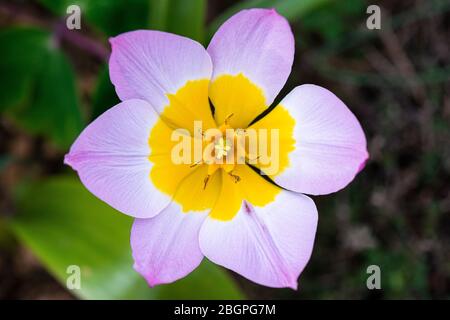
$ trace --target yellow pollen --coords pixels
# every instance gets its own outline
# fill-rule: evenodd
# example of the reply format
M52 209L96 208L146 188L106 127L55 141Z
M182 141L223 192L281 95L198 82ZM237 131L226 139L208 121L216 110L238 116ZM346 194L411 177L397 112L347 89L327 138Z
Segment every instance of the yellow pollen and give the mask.
M293 132L295 121L281 104L263 118L252 124L253 119L268 108L263 90L242 74L236 75L222 75L211 82L207 79L189 81L175 93L167 94L169 102L148 137L151 153L148 158L152 165L149 176L154 186L161 192L171 197L181 208L182 213L209 211L209 217L222 221L230 221L242 209L243 199L256 207L262 207L274 201L281 189L263 178L246 164L260 157L259 148L250 148L253 130L258 131L257 140L260 130L279 129L280 148L279 173L290 166L288 154L294 150ZM173 162L173 150L189 141L193 147L187 152L175 153L176 156L186 156L191 161ZM173 134L177 128L187 129L191 136L185 139L177 140L172 139ZM274 154L270 134L267 143L267 158ZM273 164L261 162L253 165L263 171ZM197 132L196 121L202 121L201 129ZM226 135L228 129L234 129L234 136ZM211 114L210 101L214 106L215 113ZM194 151L201 149L201 154ZM275 177L278 173L269 176Z

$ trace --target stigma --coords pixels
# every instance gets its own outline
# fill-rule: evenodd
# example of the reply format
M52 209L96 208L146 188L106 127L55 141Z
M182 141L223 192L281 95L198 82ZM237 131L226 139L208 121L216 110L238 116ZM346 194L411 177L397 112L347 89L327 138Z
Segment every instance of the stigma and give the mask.
M227 157L228 154L231 148L232 143L222 137L220 137L214 146L215 152L215 158L219 160Z
M239 144L236 138L236 132L231 136L227 133L228 129L233 129L228 125L228 121L232 114L227 117L225 121L218 129L218 134L210 138L203 136L205 143L212 146L211 153L207 152L210 156L204 157L202 162L208 165L208 173L204 180L204 189L205 189L212 174L214 174L219 168L226 172L229 176L233 178L235 183L240 182L240 177L234 174L233 171L237 162L236 161L237 149Z

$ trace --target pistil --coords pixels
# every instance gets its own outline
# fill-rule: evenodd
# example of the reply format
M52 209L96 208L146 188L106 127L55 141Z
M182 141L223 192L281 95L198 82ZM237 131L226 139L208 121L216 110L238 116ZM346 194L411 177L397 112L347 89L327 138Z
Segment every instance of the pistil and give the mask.
M234 135L231 140L226 134L228 129L232 129L228 124L229 119L234 115L230 114L231 115L227 116L223 124L219 128L221 134L213 138L214 140L214 150L213 148L214 156L214 160L211 162L206 162L208 165L208 173L204 180L204 190L207 185L212 174L218 169L222 169L232 177L236 183L240 181L240 176L233 174L233 170L236 164L235 158L237 154L238 143L236 143L237 131ZM205 141L206 143L210 143L210 141Z

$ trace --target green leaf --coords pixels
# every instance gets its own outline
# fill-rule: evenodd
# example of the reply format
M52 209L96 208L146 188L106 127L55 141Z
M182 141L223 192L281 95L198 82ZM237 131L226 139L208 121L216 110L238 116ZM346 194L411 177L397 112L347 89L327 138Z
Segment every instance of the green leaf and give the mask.
M87 23L102 32L109 36L113 36L131 30L146 28L148 17L149 0L58 0L38 0L45 6L55 14L62 17L69 16L66 12L68 6L73 5L78 5L81 10L81 29Z
M368 5L365 0L348 0L344 2L332 2L327 5L320 8L302 19L302 25L306 31L317 31L325 38L327 42L336 39L347 39L347 35L353 31L356 25L364 21L364 17L366 14L366 9Z
M240 2L228 9L213 21L208 28L208 33L211 38L221 24L234 14L241 10L251 8L275 8L282 16L286 17L289 21L293 21L306 15L313 10L326 4L333 0L250 0Z
M64 286L69 275L65 272L70 265L78 265L81 269L81 289L72 292L80 297L88 299L147 299L170 298L198 299L202 298L217 299L237 299L243 297L234 282L224 270L206 261L189 276L173 284L149 288L144 279L133 270L129 238L132 218L119 213L89 193L78 180L71 177L58 177L43 182L26 185L18 189L16 199L17 214L11 222L12 230L34 253Z
M189 1L181 0L95 0L38 0L45 6L55 14L62 17L69 16L66 12L68 6L73 5L78 5L81 10L81 28L86 23L109 36L132 30L148 28L158 30L170 32L189 37L198 41L202 41L204 36L206 5L206 0L191 0Z
M0 91L0 112L25 103L26 98L31 91L32 80L40 68L40 64L45 54L45 48L46 42L49 37L49 33L39 29L23 28L11 28L0 31L0 41L2 48L0 55L0 84L2 88Z
M107 110L120 102L119 98L118 98L113 85L110 80L108 66L104 65L101 69L98 77L92 100L92 112L91 119L95 119L100 115Z
M42 62L42 70L37 76L34 85L33 99L26 108L13 110L13 117L29 131L33 133L46 135L50 138L58 145L65 149L68 148L82 128L82 122L78 99L75 86L74 72L71 66L63 54L55 50L48 52Z
M189 1L181 0L171 0L171 8L169 18L168 31L188 37L200 42L204 41L206 5L206 0L193 0Z
M151 29L160 30L167 30L168 24L170 5L171 0L150 0L148 27Z
M193 0L189 1L181 0L150 0L150 7L148 28L174 33L202 42L204 40L205 26L206 2L205 0Z
M66 149L81 130L83 125L77 94L73 69L67 59L59 50L52 36L49 32L35 28L11 28L1 31L0 36L0 42L3 48L0 54L0 83L2 90L0 97L0 111L4 111L26 130L34 134L41 134L49 138L61 148Z

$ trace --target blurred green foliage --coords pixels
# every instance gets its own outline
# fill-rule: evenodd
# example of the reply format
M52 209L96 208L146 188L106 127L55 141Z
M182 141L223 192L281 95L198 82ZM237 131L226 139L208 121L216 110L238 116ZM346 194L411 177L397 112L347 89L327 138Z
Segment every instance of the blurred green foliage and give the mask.
M177 34L191 38L202 43L204 40L205 26L206 0L192 0L188 1L182 0L152 0L150 3L150 11L148 28L153 29L160 30Z
M100 115L109 108L119 103L120 101L115 92L114 86L112 84L109 78L109 70L107 65L103 65L100 70L92 98L91 121Z
M89 27L93 28L102 33L108 36L113 36L128 31L143 28L147 25L149 9L149 1L145 0L91 0L39 0L39 2L53 12L57 16L65 17L67 8L71 5L78 5L82 13L82 29L86 22Z
M0 61L0 83L2 87L0 98L0 110L7 113L18 123L31 133L45 135L62 148L68 148L82 128L83 124L75 84L74 73L72 67L63 53L56 46L51 33L35 28L10 28L0 32L0 42L3 48Z
M155 299L159 298L210 299L232 299L243 298L235 283L224 270L206 261L199 268L186 278L174 284L149 289L144 279L131 268L133 264L129 242L129 235L133 219L118 212L96 198L73 176L52 178L46 180L24 185L18 189L15 201L19 214L12 222L13 229L21 240L32 249L34 253L64 285L68 277L67 268L71 265L79 266L81 270L81 289L72 291L78 296L89 299Z
M113 1L107 0L38 0L58 16L66 16L66 10L69 5L78 5L87 23L98 31L104 33L108 36L113 36L128 31L139 29L155 29L174 33L186 36L201 42L203 40L205 23L206 4L206 0L193 0L189 1L179 0L117 0Z
M387 299L403 299L406 291L413 289L415 294L423 298L430 298L427 294L427 267L424 259L416 259L408 254L406 251L401 252L386 252L385 250L377 249L372 249L365 253L368 265L374 264L379 266L381 270L388 270L390 271L383 274L382 282ZM367 278L367 273L363 272L360 275L362 282Z
M363 0L347 0L345 1L330 1L327 5L319 7L314 11L314 14L306 15L302 18L302 24L305 30L316 32L325 38L326 41L333 41L349 33L354 25L350 20L359 19L360 22L365 20L360 18L364 15L367 7L367 1Z

